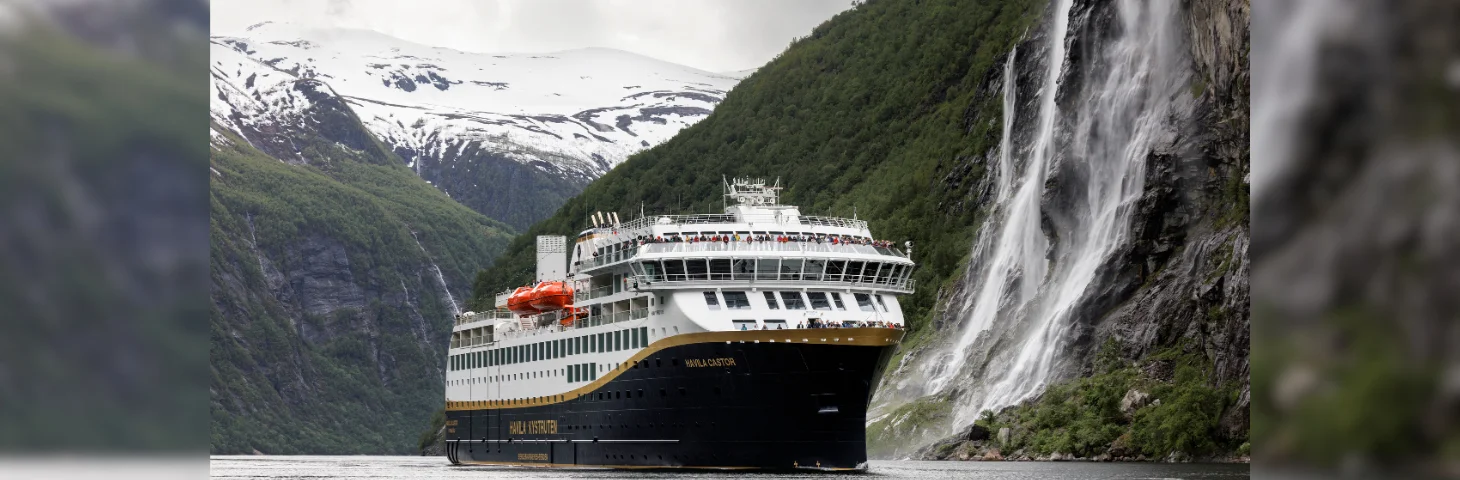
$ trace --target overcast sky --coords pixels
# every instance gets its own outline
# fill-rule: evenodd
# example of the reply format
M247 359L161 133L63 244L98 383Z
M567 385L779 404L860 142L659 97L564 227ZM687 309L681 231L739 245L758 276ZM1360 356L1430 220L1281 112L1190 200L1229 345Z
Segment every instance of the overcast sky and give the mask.
M476 52L512 52L535 53L587 47L616 48L709 71L726 72L759 67L786 48L792 38L807 35L817 25L851 6L850 0L372 0L212 0L211 5L211 30L214 35L240 35L248 25L268 20L324 27L336 26L368 29L423 44Z

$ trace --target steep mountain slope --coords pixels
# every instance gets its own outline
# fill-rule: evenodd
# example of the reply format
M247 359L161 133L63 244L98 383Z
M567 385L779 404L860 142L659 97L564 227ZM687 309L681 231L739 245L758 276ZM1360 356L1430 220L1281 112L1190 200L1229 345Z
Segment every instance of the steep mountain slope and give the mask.
M289 114L290 104L266 101L271 95L253 74L319 80L338 92L367 127L420 176L458 201L490 217L522 229L552 212L567 198L635 152L664 141L709 114L738 79L614 50L587 49L545 54L489 55L418 45L370 31L342 29L311 29L268 22L251 27L240 37L213 37L213 43L238 53L222 64L215 60L221 49L215 47L214 82L226 84L227 97L213 97L213 119L229 130L243 132L250 128L259 110ZM260 73L248 61L267 66L276 73Z
M215 82L212 99L224 98L238 109L211 127L211 226L212 452L217 453L404 453L411 450L416 428L441 404L441 365L453 315L471 272L487 266L504 245L511 229L455 202L414 175L362 125L345 101L321 82L298 78L227 55L233 50L214 48L215 81L222 69L251 68L244 81L259 95L244 94L226 82Z
M636 155L513 242L496 267L478 275L473 291L476 305L490 304L492 293L526 280L531 273L531 235L543 233L573 234L593 211L681 213L716 210L721 175L780 176L788 186L783 198L809 212L861 216L881 238L914 240L919 292L902 302L913 329L875 401L882 416L870 425L873 454L904 456L946 435L960 434L925 456L946 458L984 407L1006 415L983 424L1011 428L1006 446L1030 457L1103 453L1136 424L1153 425L1154 438L1136 438L1130 455L1214 455L1235 450L1246 437L1247 383L1247 79L1245 1L1141 2L1009 0L1001 2L868 2L835 17L738 85L711 117L660 146ZM1135 405L1129 417L1118 410L1121 397L1137 388L1163 402ZM1107 399L1117 389L1114 416L1067 399ZM1083 431L1069 411L1099 413ZM1058 404L1059 415L1037 415L1042 400ZM1006 293L983 294L991 284L1010 285ZM1189 442L1193 433L1211 442Z
M55 451L193 451L204 439L197 428L209 419L203 401L207 350L202 322L206 253L204 162L206 147L195 122L205 102L201 85L183 80L207 61L200 45L206 25L188 25L177 18L197 5L150 2L70 2L66 5L33 5L55 11L22 10L28 5L0 5L0 312L4 319L0 347L0 450L8 452ZM108 48L111 39L127 39L128 51ZM72 23L82 9L98 21ZM169 26L165 32L138 26L144 24Z

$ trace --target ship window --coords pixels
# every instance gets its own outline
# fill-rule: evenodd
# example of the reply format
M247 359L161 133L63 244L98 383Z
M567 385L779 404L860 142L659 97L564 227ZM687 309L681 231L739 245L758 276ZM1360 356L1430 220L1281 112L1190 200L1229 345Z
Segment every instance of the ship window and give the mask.
M750 309L751 307L746 293L738 291L728 291L723 293L727 309L737 310Z
M685 269L684 262L680 260L667 260L663 262L664 273L668 281L682 281L687 279Z
M816 310L831 310L831 306L825 292L808 292L807 296L809 299L811 307Z
M605 352L605 333L597 333L596 336L596 348L595 352Z
M652 281L659 281L663 280L661 276L663 272L659 262L657 261L646 261L641 263L641 269L646 278Z
M567 375L566 381L569 383L573 383L575 380L576 366L570 366Z
M797 281L801 279L802 267L803 260L797 259L783 259L779 268L780 273L779 280L786 280ZM788 309L791 308L788 304Z
M841 297L840 293L834 292L828 292L837 310L846 310L846 308Z
M886 284L889 277L892 272L894 265L886 263L878 263L879 266L875 274L875 282L879 284Z
M851 282L859 282L865 262L849 262L844 279L844 281Z
M702 292L706 303L709 310L719 310L720 308L719 302L715 292L711 291Z
M825 280L830 281L841 281L846 268L846 261L838 260L828 262L825 276Z
M826 266L826 260L806 260L805 264L804 275L805 280L812 281L820 281Z
M640 348L647 347L648 343L648 327L639 327Z
M737 279L749 279L753 277L755 269L754 260L752 259L734 259L732 265L731 270L732 278Z
M760 280L776 280L780 261L779 259L758 259L755 274L755 279Z
M756 320L732 320L733 326L733 330L740 331L750 330L754 330L758 329Z
M770 311L771 310L777 310L781 308L779 303L776 297L774 292L767 291L762 293Z
M730 259L711 259L709 262L709 269L712 280L729 280L731 277L731 263Z
M626 347L626 343L624 340L624 331L620 330L614 332L614 351L618 351L622 350Z
M883 295L877 295L876 298L878 304L884 312L889 312L888 308L884 300Z
M787 310L802 310L806 309L805 303L801 297L800 292L788 291L780 292L781 299L784 303Z
M706 259L687 259L685 262L687 275L689 280L708 280L708 264Z
M787 328L785 320L781 319L765 319L766 330L783 330Z
M853 295L861 311L875 311L869 294L858 293Z

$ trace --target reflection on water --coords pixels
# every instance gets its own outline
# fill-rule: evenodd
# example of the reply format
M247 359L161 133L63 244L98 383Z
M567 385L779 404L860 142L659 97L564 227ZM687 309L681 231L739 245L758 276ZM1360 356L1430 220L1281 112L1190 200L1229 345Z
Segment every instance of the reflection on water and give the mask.
M469 466L451 466L441 457L306 456L213 456L209 471L213 478L363 478L377 479L398 478L509 478L518 479L563 478L724 478L748 475L743 473L695 472L669 470L648 472L640 471L589 469L552 469ZM996 479L1029 480L1102 479L1237 479L1250 477L1249 466L1244 464L1162 464L1043 462L963 462L873 461L868 472L847 474L788 473L784 474L751 474L756 479L791 478L835 479L840 478Z

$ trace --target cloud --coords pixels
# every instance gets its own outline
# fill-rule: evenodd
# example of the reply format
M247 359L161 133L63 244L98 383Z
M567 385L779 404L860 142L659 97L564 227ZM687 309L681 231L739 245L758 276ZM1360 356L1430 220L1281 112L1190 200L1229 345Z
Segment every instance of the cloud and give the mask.
M213 0L211 24L214 34L239 34L249 25L264 21L290 22L315 27L339 27L368 29L418 43L476 52L547 52L586 47L616 48L710 71L732 71L758 67L783 50L793 38L807 35L815 26L851 6L850 0L735 0L713 1L650 0L422 0L406 2L395 0L335 0L321 1L257 0Z

